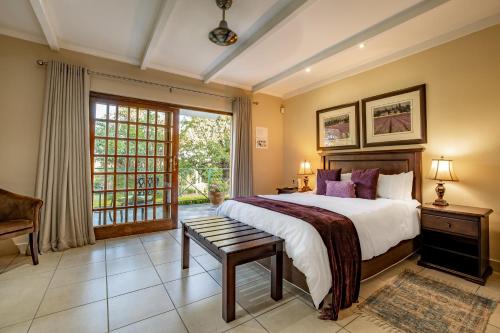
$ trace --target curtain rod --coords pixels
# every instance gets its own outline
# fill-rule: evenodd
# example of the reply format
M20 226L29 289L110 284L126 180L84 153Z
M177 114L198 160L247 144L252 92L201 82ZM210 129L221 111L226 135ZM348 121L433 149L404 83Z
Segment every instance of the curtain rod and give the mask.
M234 101L234 97L216 94L197 90L175 86L156 82L143 80L112 74L87 69L87 73L91 75L101 76L103 77L121 80L150 85L159 87L168 88L171 93L173 89L177 90L206 95L221 98L229 99ZM35 61L40 66L48 65L48 61L40 60Z

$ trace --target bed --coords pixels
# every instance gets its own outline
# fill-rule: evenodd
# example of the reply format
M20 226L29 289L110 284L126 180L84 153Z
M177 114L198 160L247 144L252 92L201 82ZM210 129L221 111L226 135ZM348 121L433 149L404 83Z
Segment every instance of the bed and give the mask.
M386 199L368 200L335 198L306 193L287 194L278 196L264 196L271 199L314 206L334 211L350 218L357 230L360 242L362 255L361 280L366 279L380 272L415 252L419 246L419 222L418 207L421 200L421 156L423 149L381 151L370 151L323 153L321 157L324 170L342 168L342 173L347 173L354 169L380 168L381 174L397 174L403 172L413 171L414 177L412 192L412 201L402 202ZM331 288L331 275L326 256L326 249L317 232L307 223L286 215L234 201L228 201L219 208L219 214L228 216L285 239L284 278L312 295L314 304L318 307ZM264 259L262 265L269 267L270 262Z

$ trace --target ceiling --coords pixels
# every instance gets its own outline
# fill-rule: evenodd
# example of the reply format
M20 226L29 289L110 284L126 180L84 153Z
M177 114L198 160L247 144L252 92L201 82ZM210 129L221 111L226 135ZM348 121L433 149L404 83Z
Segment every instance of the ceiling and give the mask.
M0 0L0 34L46 44L53 50L67 49L133 64L145 69L150 68L186 76L209 82L215 82L287 98L343 78L500 23L500 0L495 0L357 0L235 0L226 15L229 27L240 35L238 42L232 46L222 47L211 43L207 37L208 32L219 24L221 13L213 0Z

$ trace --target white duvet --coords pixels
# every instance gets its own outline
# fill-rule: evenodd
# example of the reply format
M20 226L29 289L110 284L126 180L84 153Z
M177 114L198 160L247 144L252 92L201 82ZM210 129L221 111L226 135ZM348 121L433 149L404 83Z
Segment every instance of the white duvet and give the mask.
M419 213L417 208L420 204L417 200L405 201L382 199L370 200L354 198L341 198L305 193L296 193L277 195L262 195L261 197L323 208L344 215L352 221L357 231L361 247L362 259L367 260L384 253L403 240L413 238L419 234ZM316 308L328 293L332 283L332 279L328 259L327 249L315 228L308 223L296 218L255 206L230 200L223 203L217 210L217 214L228 216L284 239L287 255L292 259L295 266L306 276L308 287Z

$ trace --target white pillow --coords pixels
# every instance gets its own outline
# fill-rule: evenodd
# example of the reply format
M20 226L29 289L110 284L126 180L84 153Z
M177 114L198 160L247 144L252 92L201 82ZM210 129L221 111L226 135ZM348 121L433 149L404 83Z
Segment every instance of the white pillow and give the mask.
M347 181L351 180L351 177L352 173L342 173L341 175L341 179L339 180L343 181Z
M379 177L377 187L377 196L383 198L399 200L412 200L413 175L413 171L392 175L386 175L380 174Z

